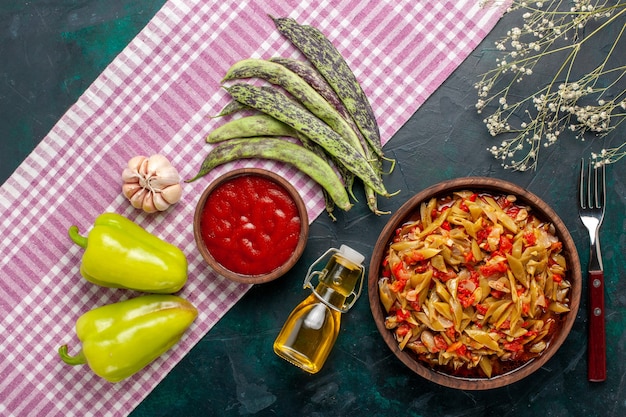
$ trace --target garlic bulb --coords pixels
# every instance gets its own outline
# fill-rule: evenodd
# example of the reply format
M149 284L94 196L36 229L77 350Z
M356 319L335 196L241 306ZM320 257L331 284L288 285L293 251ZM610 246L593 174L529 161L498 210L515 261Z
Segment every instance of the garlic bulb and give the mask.
M157 154L149 157L143 156L136 156L130 159L127 166L122 173L122 192L135 208L142 209L146 212L151 213L158 211L163 211L180 200L182 194L181 179L177 171L163 155Z

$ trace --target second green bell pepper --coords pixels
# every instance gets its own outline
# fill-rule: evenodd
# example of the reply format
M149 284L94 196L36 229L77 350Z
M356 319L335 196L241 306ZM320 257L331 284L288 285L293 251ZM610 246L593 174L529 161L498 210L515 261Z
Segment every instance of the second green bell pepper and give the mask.
M96 218L93 228L87 237L79 235L77 226L71 226L68 232L71 239L86 250L83 256L80 271L83 277L88 281L101 286L134 290L153 293L173 293L179 291L187 281L187 260L183 252L175 246L157 237L123 216L115 213L104 213Z
M168 350L179 341L186 330L197 317L198 311L191 303L177 296L166 294L150 294L95 308L82 315L76 322L76 333L82 344L82 349L74 356L69 356L67 345L61 346L58 351L59 355L64 362L70 365L88 364L95 374L111 382L118 382L136 373Z

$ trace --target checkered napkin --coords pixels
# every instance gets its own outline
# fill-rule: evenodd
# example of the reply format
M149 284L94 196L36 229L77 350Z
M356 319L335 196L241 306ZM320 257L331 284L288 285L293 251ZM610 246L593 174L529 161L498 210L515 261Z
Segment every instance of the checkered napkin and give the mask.
M320 188L303 175L287 165L257 161L240 162L219 168L203 179L184 185L183 200L164 213L146 215L132 208L121 194L121 171L132 155L161 153L167 156L185 179L194 176L209 148L203 138L222 121L211 119L229 101L219 82L232 63L247 57L301 56L277 31L268 15L294 18L301 23L317 26L333 41L356 74L372 104L385 143L491 30L501 15L501 8L481 9L477 0L413 0L312 2L237 0L171 0L98 78L0 189L0 277L3 295L0 299L0 415L127 415L242 296L249 287L230 282L214 274L203 262L194 244L192 225L194 207L201 192L213 178L237 166L260 166L275 170L290 180L304 196L311 221L325 210ZM82 233L87 233L98 214L107 211L122 213L156 235L180 247L188 255L190 279L180 295L198 307L200 315L180 343L146 369L121 383L111 384L93 375L87 367L69 367L59 360L56 349L67 342L73 355L80 349L73 325L80 315L93 307L135 296L127 291L101 288L83 281L78 271L83 250L72 243L66 234L70 225L77 225Z

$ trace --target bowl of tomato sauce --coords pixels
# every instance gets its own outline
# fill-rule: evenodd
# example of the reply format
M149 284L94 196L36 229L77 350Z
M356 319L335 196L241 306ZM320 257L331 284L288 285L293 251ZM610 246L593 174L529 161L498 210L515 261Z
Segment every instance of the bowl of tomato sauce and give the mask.
M197 246L204 259L215 272L231 280L242 283L257 284L268 282L279 278L292 268L302 255L307 242L309 230L308 216L305 204L298 192L285 178L275 173L260 168L244 168L231 171L219 177L209 184L198 201L194 216L194 235Z
M395 212L383 229L373 251L369 268L368 289L371 310L379 332L394 355L412 371L439 385L466 390L483 390L503 387L521 380L539 369L555 354L566 340L576 318L581 296L582 278L580 263L574 242L562 220L544 201L524 188L503 180L481 177L467 177L442 182L417 193Z

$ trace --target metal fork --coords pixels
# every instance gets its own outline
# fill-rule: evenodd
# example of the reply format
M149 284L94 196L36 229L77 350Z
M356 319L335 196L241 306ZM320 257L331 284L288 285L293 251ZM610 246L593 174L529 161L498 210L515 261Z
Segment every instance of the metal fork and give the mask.
M589 164L585 170L585 161L582 159L579 182L579 217L589 233L590 243L590 257L588 269L589 287L589 330L588 353L588 381L599 382L606 380L606 346L604 300L604 278L599 236L599 232L604 216L606 195L605 190L605 166L594 168Z

